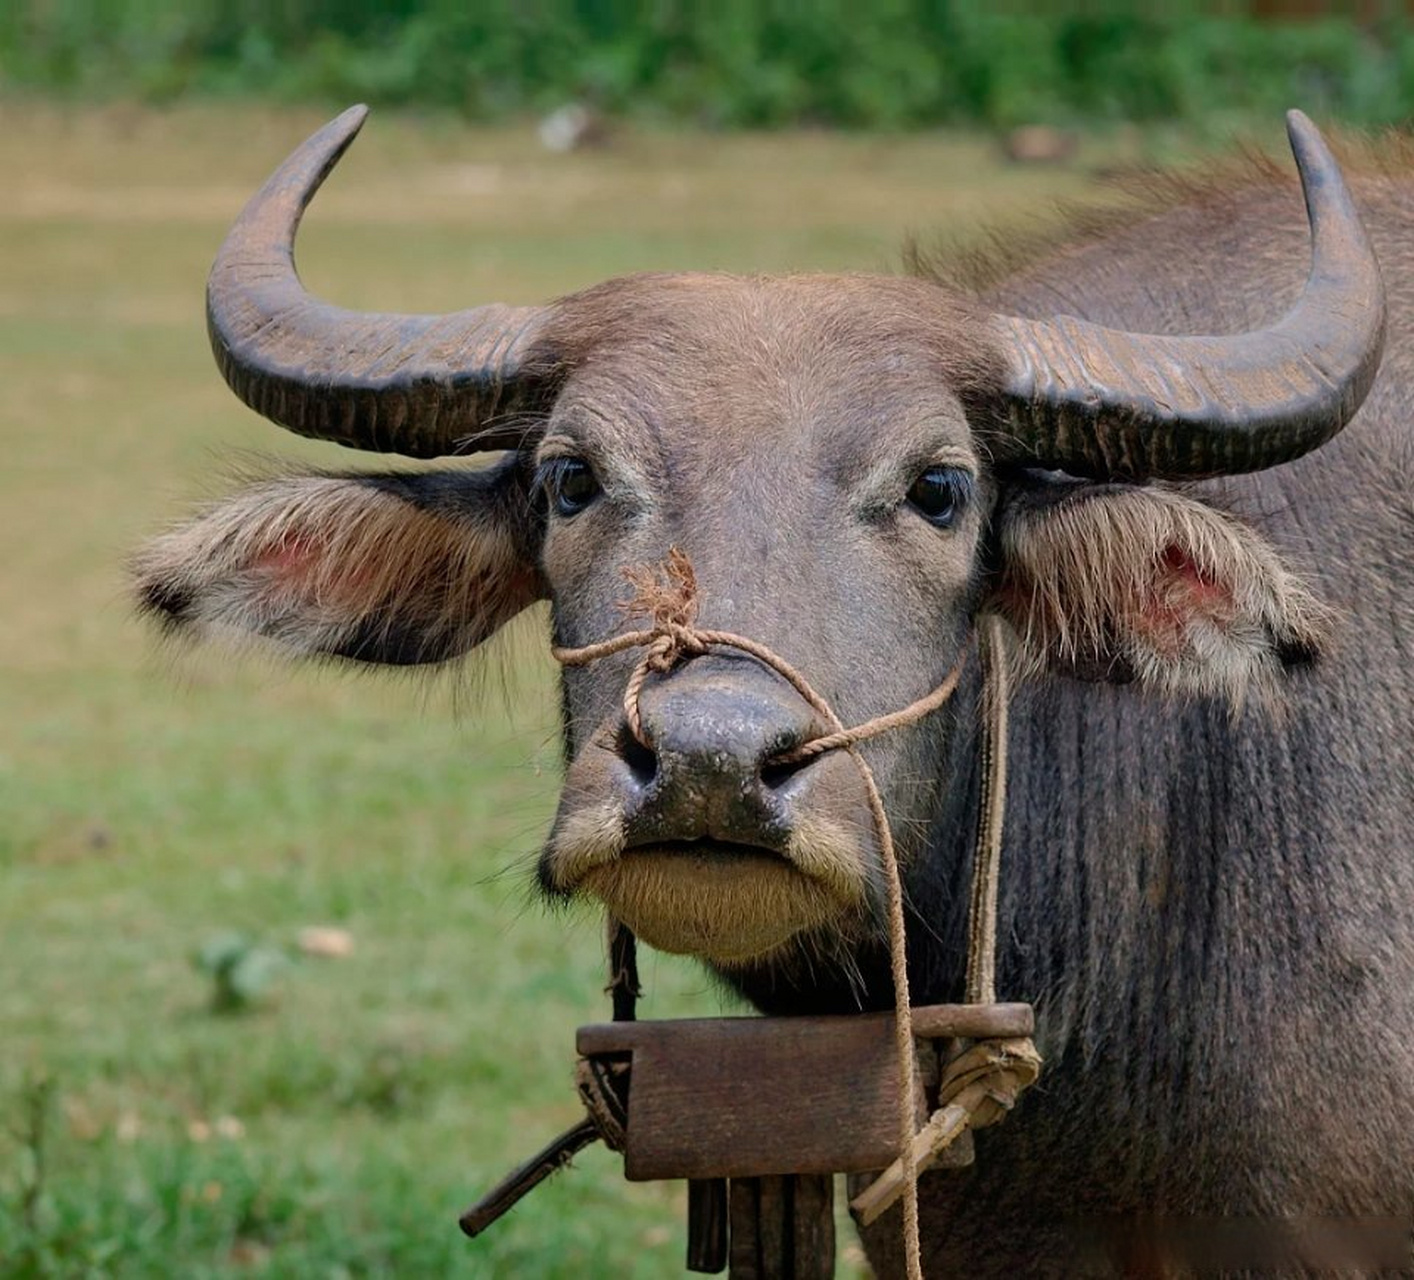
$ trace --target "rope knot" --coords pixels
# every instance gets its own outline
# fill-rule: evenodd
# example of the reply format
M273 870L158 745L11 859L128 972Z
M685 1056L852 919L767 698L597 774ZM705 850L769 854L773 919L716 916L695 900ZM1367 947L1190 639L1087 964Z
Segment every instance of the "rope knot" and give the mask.
M619 606L627 617L646 621L653 638L644 661L648 668L660 674L666 674L682 659L707 653L707 645L697 631L698 593L695 572L689 558L674 545L660 566L629 566L622 569L624 577L635 593Z

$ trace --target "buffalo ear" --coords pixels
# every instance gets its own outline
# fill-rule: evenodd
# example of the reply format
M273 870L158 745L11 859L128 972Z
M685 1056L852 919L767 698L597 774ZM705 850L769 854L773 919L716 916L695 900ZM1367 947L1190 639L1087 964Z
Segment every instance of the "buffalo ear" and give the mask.
M521 464L512 457L488 470L382 475L313 475L265 480L215 504L193 520L149 542L135 558L133 569L140 607L170 629L205 639L263 639L294 655L322 655L378 664L438 663L465 653L545 593L538 565L538 525Z
M1315 661L1326 639L1332 615L1281 562L1273 548L1252 528L1186 494L1158 487L1045 481L1017 487L1004 498L997 517L998 569L988 605L1011 623L1026 665L1088 679L1143 682L1173 694L1223 697L1237 704L1251 691L1270 691L1282 669Z

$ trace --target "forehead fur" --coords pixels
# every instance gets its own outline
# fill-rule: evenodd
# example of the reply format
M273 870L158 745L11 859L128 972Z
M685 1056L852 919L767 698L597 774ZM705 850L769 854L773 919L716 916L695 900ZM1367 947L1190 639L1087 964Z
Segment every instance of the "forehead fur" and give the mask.
M813 275L754 277L708 274L623 276L560 301L545 340L574 377L572 388L587 398L627 397L650 413L692 415L699 404L720 429L727 418L747 426L765 426L807 418L826 401L844 418L857 403L856 420L917 410L920 399L948 389L966 405L993 394L1004 366L980 307L927 281L870 275Z

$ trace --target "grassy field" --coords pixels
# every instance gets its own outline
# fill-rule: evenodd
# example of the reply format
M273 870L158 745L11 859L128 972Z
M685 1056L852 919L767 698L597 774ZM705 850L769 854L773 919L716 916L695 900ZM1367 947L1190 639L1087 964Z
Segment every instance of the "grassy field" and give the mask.
M7 447L0 475L0 1257L0 1275L662 1277L682 1266L682 1188L623 1183L614 1157L595 1149L477 1243L461 1239L454 1220L465 1202L579 1114L570 1083L573 1027L606 1016L600 923L591 915L548 917L530 897L528 875L557 787L554 700L541 618L520 625L485 674L413 681L165 651L132 618L121 565L136 541L223 484L223 471L250 452L347 466L341 451L289 438L243 409L221 384L207 352L201 305L205 270L227 223L272 166L319 121L311 115L188 109L170 114L0 108L0 427ZM376 116L310 217L300 259L310 286L347 305L412 310L541 299L622 271L647 268L890 268L905 232L1022 215L1053 193L1080 189L1080 171L1004 169L984 141L949 138L627 136L606 152L550 157L523 134ZM229 930L290 961L255 1008L222 1015L193 954ZM723 999L691 964L646 955L647 1015L719 1011ZM345 959L300 957L295 939L310 924L348 929L355 951Z

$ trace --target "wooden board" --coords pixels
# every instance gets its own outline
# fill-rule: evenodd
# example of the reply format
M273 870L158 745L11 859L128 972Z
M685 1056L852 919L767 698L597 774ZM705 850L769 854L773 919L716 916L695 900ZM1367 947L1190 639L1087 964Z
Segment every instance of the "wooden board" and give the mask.
M892 1014L833 1017L704 1019L596 1024L578 1029L578 1051L587 1056L629 1052L632 1056L625 1175L631 1180L762 1176L789 1173L825 1174L882 1169L895 1157L898 1142L897 1083ZM914 1011L919 1031L931 1036L1027 1034L1031 1016L1029 1006L938 1006Z
M706 1274L718 1274L726 1267L728 1259L728 1181L720 1179L692 1180L688 1182L688 1223L686 1265L688 1271Z
M833 1180L828 1176L806 1175L736 1179L730 1181L730 1280L831 1280L835 1273L835 1246L833 1212Z

